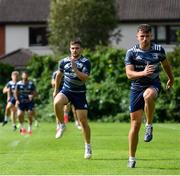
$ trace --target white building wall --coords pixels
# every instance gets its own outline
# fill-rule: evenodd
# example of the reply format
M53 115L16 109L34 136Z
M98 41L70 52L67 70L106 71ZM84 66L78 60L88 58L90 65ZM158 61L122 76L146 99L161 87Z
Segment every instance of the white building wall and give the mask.
M22 25L24 26L19 25L21 26L13 25L7 25L6 28L5 35L6 33L5 38L5 50L6 54L13 51L18 49L21 48L28 48L29 42L29 33L28 26Z
M125 24L121 25L117 28L120 29L121 38L119 39L121 39L119 43L118 44L114 41L111 41L112 46L120 48L128 49L135 45L137 43L136 36L137 26L139 25L129 24Z
M118 48L122 48L126 50L132 47L136 44L137 44L138 41L136 39L136 35L138 24L137 25L135 24L122 24L115 30L120 29L120 33L122 36L121 35L121 40L118 44L113 40L114 41L110 40L111 41L111 45L114 47ZM176 45L168 44L169 45L165 44L162 44L162 45L164 48L166 52L172 52L174 49Z
M53 53L52 48L51 50L49 46L34 46L29 48L33 53L40 55L53 55Z
M40 55L46 55L53 54L53 51L47 46L36 46L30 47L29 44L29 26L27 25L6 25L5 43L5 52L6 54L15 50L22 48L26 48L30 49L33 53Z
M27 48L31 50L33 52L37 54L42 55L53 54L52 50L47 46L37 46L29 47L29 26L27 25L6 25L5 38L5 50L6 54L20 48ZM121 24L118 28L119 30L120 28L121 40L118 44L114 41L116 40L110 40L113 47L128 49L135 45L137 43L136 36L137 26L139 25L133 24ZM163 45L164 49L165 47L166 52L172 51L175 46L176 45Z

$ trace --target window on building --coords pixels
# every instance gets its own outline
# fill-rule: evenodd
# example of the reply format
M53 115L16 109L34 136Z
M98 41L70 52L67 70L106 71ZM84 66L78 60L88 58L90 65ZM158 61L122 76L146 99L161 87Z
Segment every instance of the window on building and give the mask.
M156 33L155 28L156 27L152 26L152 40L154 41L156 37Z
M175 44L178 42L178 31L180 31L180 26L173 26L169 28L170 38L170 43Z
M48 44L47 36L47 32L46 27L30 27L29 30L29 45L32 46L47 46Z
M177 44L178 42L178 37L177 32L180 31L180 26L152 26L152 32L153 36L152 41L156 43L167 44Z
M166 43L166 26L152 26L152 33L154 37L152 38L153 42L158 43Z
M166 39L166 27L164 26L158 26L157 29L157 37L158 41L165 41Z

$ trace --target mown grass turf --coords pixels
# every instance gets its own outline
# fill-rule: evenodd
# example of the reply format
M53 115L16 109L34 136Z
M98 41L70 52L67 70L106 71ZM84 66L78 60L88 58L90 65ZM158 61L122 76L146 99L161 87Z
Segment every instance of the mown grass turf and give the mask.
M152 142L146 144L143 140L144 130L144 126L141 127L137 156L137 164L135 169L131 169L127 168L128 146L127 135L128 137L129 124L123 123L90 123L92 134L92 140L93 156L91 160L86 160L83 158L84 152L84 146L81 131L75 128L73 123L69 123L63 137L60 139L55 139L55 123L41 123L38 128L34 128L32 136L20 136L19 131L13 132L10 123L4 127L0 127L0 174L34 174L83 174L98 174L98 175L102 174L137 175L139 174L144 175L167 175L180 174L180 124L154 124L154 138Z

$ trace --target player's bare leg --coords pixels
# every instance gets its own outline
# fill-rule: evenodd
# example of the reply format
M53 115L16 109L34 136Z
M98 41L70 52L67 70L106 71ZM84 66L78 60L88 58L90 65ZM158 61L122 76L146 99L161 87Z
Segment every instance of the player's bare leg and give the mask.
M20 132L22 135L26 134L26 130L23 125L24 125L24 112L18 109L17 114L18 120L19 118L20 128Z
M13 128L13 130L16 130L17 129L16 124L16 120L17 116L16 118L17 110L15 106L12 106L11 109L11 117Z
M32 129L33 117L35 113L34 110L32 111L28 111L28 115L29 123L28 132L31 136L32 134Z
M55 115L58 121L59 125L59 127L56 133L55 139L56 138L60 138L62 135L65 129L64 118L64 104L65 106L68 102L68 101L67 97L64 94L60 93L59 93L55 96L54 101L54 109Z
M8 122L8 118L10 117L11 111L11 104L12 103L8 102L5 109L4 122L3 120L2 126L6 125Z
M157 96L157 91L153 88L147 88L144 93L144 95L143 93L145 103L144 110L146 117L146 130L144 138L144 141L147 142L151 141L153 136L152 133L153 128L152 126L153 118L155 107L155 100Z
M80 131L82 129L79 119L78 119L76 111L74 105L71 105L71 107L73 115L75 121L75 125Z
M137 148L138 142L139 132L141 125L141 121L143 112L142 110L138 110L138 111L133 112L130 114L131 118L131 126L129 132L128 141L129 139L129 160L128 167L135 167L135 155Z
M150 88L146 89L143 95L144 97L145 105L144 109L146 117L147 124L152 124L153 120L153 116L155 108L155 100L157 96L157 91L153 88Z
M64 123L68 123L69 121L69 117L70 107L70 103L66 104L68 105L64 105Z
M88 111L86 110L76 110L77 116L81 124L83 134L85 143L85 156L84 154L85 159L90 159L92 154L90 142L90 128L88 123L88 119L87 117Z

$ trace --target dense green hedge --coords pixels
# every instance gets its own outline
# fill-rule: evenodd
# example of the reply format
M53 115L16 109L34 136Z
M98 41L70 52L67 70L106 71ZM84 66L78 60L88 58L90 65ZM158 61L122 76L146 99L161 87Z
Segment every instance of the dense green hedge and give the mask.
M38 95L38 96L37 100L38 104L47 103L50 95L51 86L50 81L51 83L51 75L53 71L57 68L57 61L56 61L51 57L53 56L40 56L35 55L32 59L27 67L27 69L30 74L30 78L35 84L37 89Z
M90 79L87 82L87 97L89 105L89 118L92 120L104 121L105 122L109 121L114 122L129 121L129 97L130 83L125 74L124 63L125 51L118 49L103 46L99 46L93 51L85 49L83 54L90 59L92 67ZM29 64L28 69L31 74L31 78L37 86L37 90L39 95L36 101L37 105L37 116L43 120L49 121L55 118L54 117L52 102L52 90L50 82L52 73L57 67L58 63L58 59L55 59L50 56L34 56L32 60ZM180 48L176 48L175 52L168 53L168 57L170 62L172 66L175 77L175 83L173 89L167 91L165 87L167 80L167 78L164 72L161 72L162 90L156 104L155 121L159 122L172 121L176 121L180 122L180 74L179 70L180 62ZM3 87L7 80L3 81ZM11 71L7 72L7 78L8 76ZM61 56L58 58L62 58L65 56Z
M180 68L180 47L176 47L174 51L167 54L167 57L172 67L174 76L174 85L172 89L170 90L166 90L166 85L167 79L166 75L162 72L161 71L162 89L160 96L156 105L156 117L157 121L163 122L166 121L176 121L180 122Z
M116 114L129 114L128 109L128 101L129 87L129 83L126 77L124 67L124 61L125 51L118 49L106 47L98 46L95 51L92 52L87 50L83 54L90 59L92 67L91 76L87 84L87 90L88 88L87 94L89 105L89 114L92 119L100 119L104 117L108 117L110 116L114 117L115 121L117 121Z
M103 121L117 121L129 121L129 93L130 83L127 79L125 74L124 63L125 51L118 49L103 46L99 46L93 51L85 49L83 54L90 59L92 67L90 79L87 82L87 97L89 105L89 115L90 119L94 120ZM58 59L53 60L50 56L46 57L39 57L35 56L30 64L28 68L31 72L31 76L34 77L37 84L37 89L39 93L40 102L38 100L38 113L40 118L47 120L51 120L54 116L52 105L52 91L50 83L51 76L52 72L57 68ZM176 48L174 52L167 54L173 68L173 71L175 75L175 83L174 87L170 92L165 89L167 78L164 72L161 72L162 86L162 91L156 105L155 121L161 122L168 121L180 121L179 117L180 83L179 84L180 76L178 70L180 64L178 59L179 57L180 49ZM60 57L58 58L63 58L64 56Z
M1 63L0 64L0 121L2 121L4 117L3 118L4 114L4 111L6 103L6 94L5 96L2 92L3 88L7 82L11 79L11 72L15 69L12 66Z

